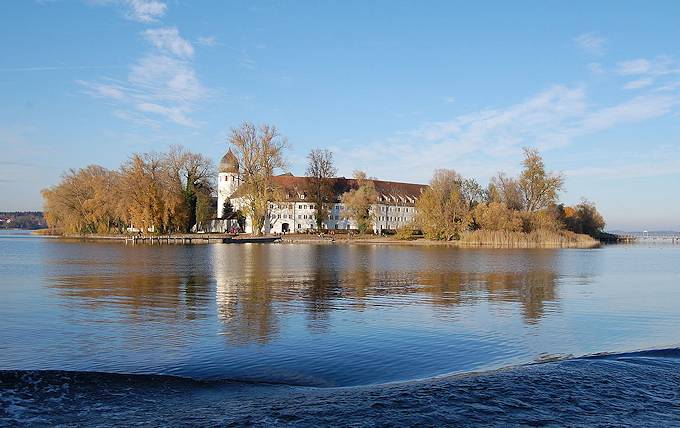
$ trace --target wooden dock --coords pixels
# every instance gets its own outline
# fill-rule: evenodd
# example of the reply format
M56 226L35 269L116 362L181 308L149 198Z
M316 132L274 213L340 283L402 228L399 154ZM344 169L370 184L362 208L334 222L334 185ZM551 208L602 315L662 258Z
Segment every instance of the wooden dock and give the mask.
M223 243L230 244L258 243L273 243L281 240L281 236L232 236L221 234L179 234L175 235L139 235L125 236L125 243L134 245L139 244L155 245L168 244L182 245L193 244Z

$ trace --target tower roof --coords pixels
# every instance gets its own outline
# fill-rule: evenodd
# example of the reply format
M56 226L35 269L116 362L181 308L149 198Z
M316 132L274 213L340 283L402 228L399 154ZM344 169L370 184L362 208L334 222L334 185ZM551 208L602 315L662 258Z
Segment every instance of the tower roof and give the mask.
M219 167L219 173L239 173L239 163L237 157L233 153L230 148L227 153L223 157L220 162Z

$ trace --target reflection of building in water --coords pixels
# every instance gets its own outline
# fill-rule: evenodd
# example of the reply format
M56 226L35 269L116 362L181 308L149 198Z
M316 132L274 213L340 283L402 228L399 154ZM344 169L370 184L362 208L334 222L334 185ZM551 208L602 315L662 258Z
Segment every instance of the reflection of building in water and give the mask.
M225 334L236 343L263 343L273 339L287 316L305 313L308 330L325 331L331 326L331 313L344 310L361 311L383 308L416 305L430 305L437 311L446 309L448 317L457 306L477 306L485 302L503 303L506 308L518 307L526 323L536 323L548 312L558 310L557 273L551 269L553 258L547 256L517 265L493 254L414 250L356 246L283 246L240 245L236 246L213 246L213 266L216 283L217 313L225 328Z
M268 281L270 268L269 252L270 248L259 245L244 244L236 246L212 246L213 256L213 266L216 283L216 293L217 315L225 327L225 335L235 342L240 343L250 343L255 342L264 343L270 340L278 331L278 322L275 310L276 299L274 285Z

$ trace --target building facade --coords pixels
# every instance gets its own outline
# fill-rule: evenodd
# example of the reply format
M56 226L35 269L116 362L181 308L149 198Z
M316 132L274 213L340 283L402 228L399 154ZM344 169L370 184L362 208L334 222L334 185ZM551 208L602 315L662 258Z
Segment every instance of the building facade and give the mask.
M272 177L279 196L276 201L270 201L263 232L276 233L305 232L316 229L315 206L307 193L308 181L307 177L296 177L289 173ZM415 203L426 185L376 180L372 180L379 198L372 207L373 231L379 233L384 230L395 230L412 222L416 214ZM238 191L242 182L237 158L230 150L222 159L219 166L218 201L217 214L221 218L226 214L223 209L226 201L229 201L235 210L242 209L247 203L246 197ZM356 180L337 176L333 181L333 198L328 204L328 215L323 221L322 227L326 230L352 230L357 228L356 221L346 218L344 207L340 200L342 194L359 186ZM247 217L245 232L252 233L252 221Z

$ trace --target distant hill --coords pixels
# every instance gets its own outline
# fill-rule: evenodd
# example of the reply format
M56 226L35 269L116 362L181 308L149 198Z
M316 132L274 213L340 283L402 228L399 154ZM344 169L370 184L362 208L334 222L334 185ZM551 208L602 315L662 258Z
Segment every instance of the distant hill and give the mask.
M47 224L45 220L42 212L35 211L28 211L24 212L0 212L0 229L22 229L31 230L47 228Z

